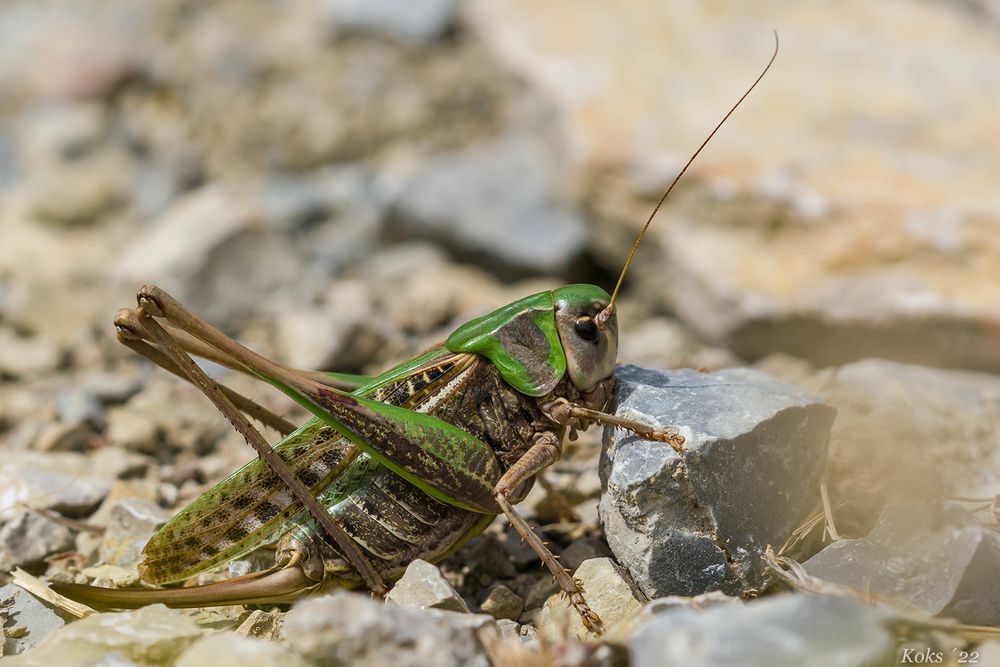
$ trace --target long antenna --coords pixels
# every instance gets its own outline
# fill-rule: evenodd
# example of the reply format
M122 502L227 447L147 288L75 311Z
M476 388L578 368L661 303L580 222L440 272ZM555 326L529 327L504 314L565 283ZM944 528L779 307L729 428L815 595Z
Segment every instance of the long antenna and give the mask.
M611 297L610 304L595 317L595 321L598 327L603 327L612 314L615 299L621 288L625 274L639 245L660 208L678 182L701 152L722 126L749 95L766 74L775 60L779 49L778 32L774 30L774 50L767 64L749 87L718 123L712 131L692 155L675 177L652 211L637 238L628 256Z

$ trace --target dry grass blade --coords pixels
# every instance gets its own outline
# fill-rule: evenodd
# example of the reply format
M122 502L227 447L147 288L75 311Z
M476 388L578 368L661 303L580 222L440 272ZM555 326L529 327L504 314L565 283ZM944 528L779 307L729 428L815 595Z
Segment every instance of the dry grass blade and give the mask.
M12 582L38 598L78 618L84 618L98 612L87 606L69 599L53 591L40 580L19 568L15 568L12 573Z

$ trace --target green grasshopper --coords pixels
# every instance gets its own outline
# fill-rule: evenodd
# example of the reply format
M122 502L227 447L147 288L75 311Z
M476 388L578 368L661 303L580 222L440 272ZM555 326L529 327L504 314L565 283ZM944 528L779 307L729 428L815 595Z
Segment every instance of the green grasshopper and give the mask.
M662 196L636 240L611 295L598 286L577 284L528 296L457 328L444 343L373 378L290 369L252 352L202 320L156 286L144 286L137 294L138 308L120 310L115 321L120 342L200 388L260 455L172 518L146 545L139 575L148 584L173 584L277 540L273 568L204 586L167 589L112 590L75 584L54 584L55 591L99 608L131 608L158 602L177 607L288 602L308 593L335 587L365 587L378 596L417 558L437 563L484 530L501 512L549 569L589 629L600 629L600 619L589 607L579 586L514 507L526 496L538 474L559 459L564 435L598 424L626 429L645 439L664 442L682 452L683 436L605 412L612 394L618 342L615 300L636 249L664 200L699 153L770 68L778 52L776 47L767 66L699 147ZM192 361L191 353L260 378L294 399L314 416L298 428L249 399L213 381ZM278 430L283 439L272 448L247 417Z

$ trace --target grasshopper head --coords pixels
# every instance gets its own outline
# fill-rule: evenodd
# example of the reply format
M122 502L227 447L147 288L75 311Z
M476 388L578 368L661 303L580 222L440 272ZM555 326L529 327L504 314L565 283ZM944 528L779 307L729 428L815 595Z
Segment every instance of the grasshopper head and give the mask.
M611 376L616 362L618 342L617 320L613 308L602 323L597 322L596 315L608 306L611 297L602 289L592 285L578 284L563 287L554 291L556 326L567 361L567 371L572 382L580 391L590 391L601 381Z

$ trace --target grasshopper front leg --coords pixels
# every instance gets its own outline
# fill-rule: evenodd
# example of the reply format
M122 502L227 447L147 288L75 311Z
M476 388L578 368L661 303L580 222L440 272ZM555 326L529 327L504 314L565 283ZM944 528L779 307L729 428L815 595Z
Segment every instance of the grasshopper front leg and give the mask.
M551 431L543 431L536 434L531 447L501 478L494 488L494 493L497 503L512 525L550 571L562 590L568 595L571 603L580 615L586 628L596 633L600 633L603 627L600 617L590 608L579 585L567 572L522 516L515 510L510 501L510 495L525 482L558 460L561 453L561 442L559 436Z
M613 426L625 429L645 439L669 444L677 453L683 453L685 437L672 430L656 427L638 421L620 417L572 403L562 397L541 406L543 413L558 424L574 429L580 424L595 423L607 426Z

